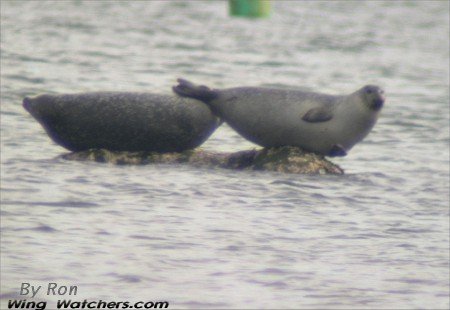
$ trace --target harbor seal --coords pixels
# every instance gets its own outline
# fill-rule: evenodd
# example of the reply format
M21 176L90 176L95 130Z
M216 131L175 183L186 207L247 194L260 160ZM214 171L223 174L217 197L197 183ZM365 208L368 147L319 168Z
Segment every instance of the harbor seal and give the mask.
M52 140L58 144L72 151L80 151L95 148L102 148L114 151L153 151L162 153L169 152L179 152L197 147L209 137L219 125L219 120L204 103L197 100L170 95L162 95L147 93L117 92L93 92L89 93L52 95L46 94L35 97L26 97L23 101L23 106L44 128Z
M214 113L225 121L242 136L252 142L264 147L296 146L308 151L327 156L345 156L350 149L367 135L375 124L385 101L384 92L380 87L372 85L365 86L355 92L348 95L329 95L320 93L290 90L254 87L244 87L224 89L211 89L205 86L199 86L183 79L178 79L178 85L173 87L173 91L180 96L193 98L203 101L211 108Z

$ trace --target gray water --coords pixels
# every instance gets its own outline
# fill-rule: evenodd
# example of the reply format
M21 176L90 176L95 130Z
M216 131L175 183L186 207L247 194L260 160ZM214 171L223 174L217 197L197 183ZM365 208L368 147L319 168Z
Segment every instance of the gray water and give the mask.
M59 1L51 2L1 1L1 282L2 310L9 299L17 297L22 282L45 286L48 282L79 286L75 300L168 300L171 308L449 308L449 3L445 1L331 1L275 1L271 18L262 20L229 18L226 2L202 1L183 2L167 1ZM258 85L308 89L335 94L347 94L370 82L384 87L388 98L381 117L371 134L345 157L332 160L346 170L345 176L312 176L196 168L185 165L160 165L128 166L63 160L58 156L68 152L52 142L20 104L25 95L106 90L168 92L178 76L215 87L252 86ZM255 147L224 125L201 147L219 151L236 151ZM37 297L54 305L57 297L39 293Z

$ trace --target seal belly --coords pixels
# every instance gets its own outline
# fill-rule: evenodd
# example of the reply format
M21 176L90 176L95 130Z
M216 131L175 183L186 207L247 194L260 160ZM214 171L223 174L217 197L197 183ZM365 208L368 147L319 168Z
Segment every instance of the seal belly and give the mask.
M220 97L210 103L217 110L217 114L225 119L230 126L246 139L256 144L266 147L274 147L290 145L300 147L308 151L327 155L327 151L333 146L334 139L330 135L330 126L329 122L319 123L309 123L302 120L302 116L310 109L317 106L316 102L309 100L297 100L297 105L292 105L288 94L284 91L280 91L275 93L271 90L264 90L256 94L249 91L247 94L245 89L241 88L237 89L232 89L221 92ZM252 114L251 118L247 117Z

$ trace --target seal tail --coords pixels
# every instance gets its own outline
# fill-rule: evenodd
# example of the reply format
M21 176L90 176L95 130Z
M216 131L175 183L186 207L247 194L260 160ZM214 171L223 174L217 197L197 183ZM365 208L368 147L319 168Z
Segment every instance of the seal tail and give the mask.
M202 101L206 103L212 100L218 96L217 91L212 90L205 86L201 85L197 85L191 82L184 79L177 79L178 85L172 87L173 91L180 96L185 97L193 98Z
M31 99L29 97L25 97L23 100L23 103L22 104L25 109L26 110L31 113Z

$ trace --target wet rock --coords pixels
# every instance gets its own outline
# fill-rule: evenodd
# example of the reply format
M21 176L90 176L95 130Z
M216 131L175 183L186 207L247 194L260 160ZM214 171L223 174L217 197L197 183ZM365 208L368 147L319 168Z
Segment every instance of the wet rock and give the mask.
M140 165L156 163L163 163L167 164L176 163L184 163L199 167L235 169L240 170L250 170L273 171L285 173L306 174L343 174L344 172L340 167L334 164L322 156L312 153L306 152L296 147L289 147L284 147L243 151L232 153L223 153L208 151L200 149L186 151L179 153L166 153L164 154L152 152L128 152L110 151L102 149L96 149L70 153L62 155L62 158L69 160L90 161L102 162L123 165Z

